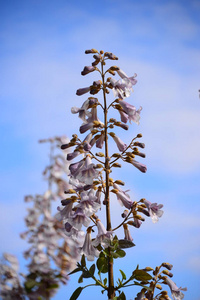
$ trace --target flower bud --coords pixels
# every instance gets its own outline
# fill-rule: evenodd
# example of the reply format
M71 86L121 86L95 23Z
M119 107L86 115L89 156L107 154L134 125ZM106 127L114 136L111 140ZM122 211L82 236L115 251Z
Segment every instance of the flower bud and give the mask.
M97 69L93 66L85 66L82 72L81 71L81 75L83 75L83 76L88 74L94 71L95 70Z
M116 180L114 183L124 186L126 184L124 182L120 180Z
M137 133L137 138L141 138L142 136L142 134L140 132L138 135Z
M96 156L103 157L105 156L104 153L100 152L99 152L95 154Z
M115 163L111 166L114 167L116 167L121 168L121 164L117 163Z
M98 50L91 48L93 49L85 50L85 54L98 53Z
M159 284L157 284L156 287L157 289L162 290L162 286Z
M173 265L169 263L162 263L162 266L168 269L169 270L171 270L173 267Z
M124 210L124 212L120 215L124 218L126 218L129 212L128 210ZM130 221L127 223L131 225L129 222L132 222Z

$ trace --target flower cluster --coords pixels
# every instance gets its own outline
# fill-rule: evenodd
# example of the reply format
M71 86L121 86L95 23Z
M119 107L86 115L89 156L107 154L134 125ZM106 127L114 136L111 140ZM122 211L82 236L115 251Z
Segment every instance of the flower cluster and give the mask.
M139 125L142 107L137 108L125 100L133 91L133 86L137 83L136 74L129 76L116 65L112 65L105 71L105 63L119 60L113 53L90 49L85 51L86 54L93 54L94 60L90 66L85 66L80 74L84 76L96 71L101 77L89 86L78 89L76 93L79 96L90 94L80 107L72 107L71 112L78 115L82 122L79 130L80 134L88 133L82 140L77 134L73 134L71 140L61 146L63 150L71 149L66 158L69 165L69 182L65 190L66 198L61 201L62 206L58 207L57 219L64 222L65 234L77 243L77 251L82 256L81 261L72 273L82 271L79 283L85 278L92 277L96 285L100 285L108 294L108 299L115 299L115 292L132 280L137 280L145 284L150 284L150 290L154 283L150 281L153 277L147 274L147 270L135 270L129 280L123 283L121 282L127 278L121 269L122 279L118 281L118 287L114 287L113 270L113 258L123 257L126 253L122 249L134 246L129 226L139 229L146 217L150 217L155 224L163 214L162 204L152 203L144 198L137 201L132 200L127 190L123 190L124 182L118 179L114 180L110 175L115 169L121 167L120 161L129 163L143 173L147 171L146 166L135 158L145 158L145 154L140 149L145 149L145 144L138 140L143 136L138 133L129 143L125 143L113 130L117 127L125 130L129 129L128 121ZM111 193L116 195L117 202L124 207L120 224L114 229L111 224ZM98 258L96 264L99 271L100 280L94 276L95 264L88 270L86 266L85 257L90 261ZM135 299L153 299L153 294L143 289ZM104 207L106 214L106 224L105 227L97 215L99 210L104 211ZM109 138L114 141L119 152L114 152L110 155ZM178 295L178 289L173 286L169 279L165 279L172 292L172 296ZM107 117L111 108L119 112L119 119ZM124 230L124 239L119 239L116 233L121 226ZM106 95L113 91L114 100L108 105ZM71 299L77 299L83 288L79 287L74 293ZM109 284L106 286L106 279L102 281L100 273L108 273ZM154 299L168 299L165 293L160 296ZM95 96L100 92L103 96L103 102ZM119 299L125 299L125 294L120 292ZM115 75L119 75L119 79L114 79ZM95 153L98 148L104 150Z

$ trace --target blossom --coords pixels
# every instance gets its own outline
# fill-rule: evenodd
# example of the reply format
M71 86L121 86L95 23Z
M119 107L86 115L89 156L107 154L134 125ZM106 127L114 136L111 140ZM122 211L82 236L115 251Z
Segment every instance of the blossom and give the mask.
M71 112L74 114L79 113L79 118L80 118L84 121L86 121L85 117L88 116L92 115L91 114L88 110L90 104L90 100L88 99L82 104L81 108L73 107L71 108Z
M133 91L132 86L136 84L137 82L135 79L136 75L132 76L133 77L128 77L125 72L120 69L117 70L118 75L123 79L117 81L113 78L110 79L110 82L113 87L113 90L114 96L120 98L118 99L123 99L130 96L131 91Z
M96 68L93 66L85 66L82 72L81 71L81 75L84 75L82 76L89 74L89 73L94 71Z
M77 243L80 244L84 243L83 242L84 237L85 235L84 231L80 230L79 230L73 226L68 222L66 222L65 225L65 235L68 236Z
M117 199L120 203L120 204L125 206L126 208L130 209L132 207L133 203L133 202L130 198L130 196L125 192L127 191L122 191L120 187L115 183L113 185L114 189L116 189L117 190L116 195L117 195Z
M133 159L132 159L130 163L133 165L142 172L145 173L146 173L147 169L146 165L142 164L137 161Z
M114 232L110 231L107 231L104 226L98 218L96 221L97 223L98 233L95 239L92 243L94 246L98 246L100 244L105 247L110 245L110 241L112 238L112 233Z
M92 162L90 157L88 156L84 159L80 161L77 163L71 164L69 167L71 174L74 178L86 184L91 185L93 184L93 179L98 177L99 172L94 168L95 166Z
M90 85L89 87L81 88L76 91L76 95L80 96L90 91L91 87L90 89Z
M117 71L118 75L123 79L127 79L132 83L130 84L135 85L137 82L138 81L134 78L138 75L136 74L133 75L135 76L129 77L128 76L124 71L119 68Z
M130 96L132 90L132 86L131 82L127 79L118 80L118 81L113 78L110 79L110 84L112 85L113 89L114 96L120 99L123 99Z
M123 224L124 232L125 236L124 239L131 241L133 241L133 238L132 238L127 224Z
M81 207L84 212L87 216L91 216L93 213L97 212L101 205L97 202L97 198L94 194L94 190L92 189L88 192L85 191L81 193L81 200L77 207Z
M151 218L153 222L154 223L158 222L159 218L163 215L164 211L160 209L164 206L162 204L152 203L149 201L145 199L143 201L147 208Z
M118 148L118 150L122 152L126 150L127 146L119 137L114 134L111 134L111 135L115 142Z
M166 277L165 276L165 281L170 288L172 295L173 299L176 300L182 300L184 298L184 294L181 291L181 290L186 291L187 291L187 288L178 288L176 285L170 278Z
M98 257L99 255L99 251L92 245L91 236L91 232L92 228L90 226L87 230L87 234L86 234L84 243L81 249L81 253L85 255L87 257L88 261L94 261L94 257Z
M140 107L137 111L135 107L135 106L132 105L122 100L119 104L120 104L123 110L119 110L121 118L121 121L125 123L129 120L130 124L132 121L139 125L140 116L140 112L142 109L141 105Z
M75 227L76 229L81 230L82 225L85 225L83 226L88 227L90 223L90 219L87 217L82 208L78 207L76 210L76 211L71 217L68 221L71 225Z
M66 206L62 209L59 207L57 207L58 212L56 213L55 218L59 221L63 220L65 221L69 219L74 213L72 210L73 205L73 201L71 201L69 200L67 204L68 205L64 205Z

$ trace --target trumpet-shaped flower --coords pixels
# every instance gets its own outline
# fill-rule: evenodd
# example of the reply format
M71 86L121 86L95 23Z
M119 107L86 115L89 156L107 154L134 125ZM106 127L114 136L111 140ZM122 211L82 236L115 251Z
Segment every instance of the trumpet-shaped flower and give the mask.
M98 177L99 172L94 168L95 166L92 162L90 157L88 155L84 161L84 159L77 163L71 164L69 167L71 174L74 178L86 184L91 185L93 184L93 179Z
M83 226L88 227L90 223L90 219L87 217L82 208L78 207L76 210L76 211L71 217L68 221L72 226L79 230L81 230L82 225L85 225Z
M130 196L125 192L127 191L122 191L120 187L115 183L113 185L114 189L118 190L117 194L116 192L117 198L117 199L120 203L122 205L129 209L132 207L133 203L133 202L130 198Z
M131 82L127 79L125 78L121 80L118 80L118 81L113 78L110 79L110 84L112 85L113 89L114 96L122 100L123 99L130 96L132 90L132 86Z
M84 121L86 121L86 116L88 116L88 118L91 114L88 110L89 106L90 102L89 104L90 100L88 99L82 104L81 108L73 107L71 108L71 112L74 114L79 113L79 117Z
M131 235L127 224L123 224L124 231L125 237L123 238L129 241L133 241L133 239Z
M122 152L126 150L127 146L118 136L114 135L112 135L113 138L118 148L118 150Z
M81 249L81 253L85 255L87 257L88 261L94 261L94 257L98 257L99 255L99 251L92 245L91 236L91 232L92 228L90 227L89 227L86 234L84 243Z
M96 212L97 212L100 207L100 204L96 202L97 198L94 194L94 191L92 190L88 191L90 192L85 192L85 191L81 193L81 200L77 207L80 207L84 212L86 216L90 216Z
M114 232L110 231L107 231L104 226L99 219L96 219L97 223L98 233L95 239L92 243L94 246L98 246L100 244L105 247L109 246L110 244L110 242L112 238L112 233Z
M137 161L133 159L132 158L131 164L141 171L141 172L146 173L147 169L146 165L142 164Z
M187 291L187 288L178 288L174 282L168 277L167 278L166 276L165 281L170 288L172 295L173 299L176 300L182 300L184 298L184 294L181 291L181 290L186 291Z
M143 199L143 201L147 208L151 218L153 222L154 223L158 222L159 218L162 216L164 212L160 209L164 206L162 204L152 203L149 201L145 199L144 201Z
M124 101L120 101L119 105L120 104L123 110L122 111L120 110L121 121L125 123L129 120L130 124L132 121L139 125L140 115L140 113L142 109L141 105L140 107L137 111L135 107L135 106L132 105Z

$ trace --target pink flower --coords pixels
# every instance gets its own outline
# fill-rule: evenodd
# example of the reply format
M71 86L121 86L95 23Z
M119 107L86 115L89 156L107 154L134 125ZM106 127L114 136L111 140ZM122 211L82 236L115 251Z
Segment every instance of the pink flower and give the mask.
M182 300L184 298L184 294L180 291L182 290L185 291L187 291L187 288L178 288L176 285L170 278L166 277L165 280L165 281L168 285L170 288L172 295L173 299L176 300Z
M158 222L159 218L163 215L164 211L160 209L164 206L162 204L152 203L149 201L145 199L143 201L147 208L151 218L153 222L154 223Z

